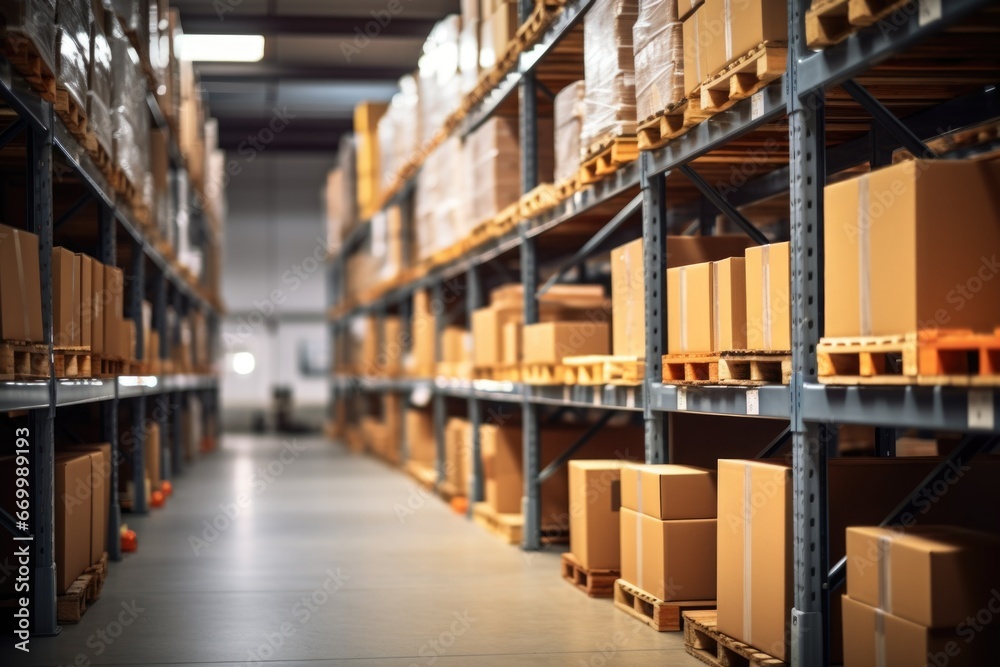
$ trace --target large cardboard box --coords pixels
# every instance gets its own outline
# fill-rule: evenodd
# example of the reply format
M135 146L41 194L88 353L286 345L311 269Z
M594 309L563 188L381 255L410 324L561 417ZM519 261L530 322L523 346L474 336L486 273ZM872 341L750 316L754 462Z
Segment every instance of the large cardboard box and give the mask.
M468 496L468 483L471 477L472 455L472 429L471 424L468 420L454 417L447 421L445 433L445 451L446 455L445 470L445 479L452 487L454 494Z
M93 463L90 453L67 453L55 455L55 554L57 591L65 592L78 576L94 563L91 559L91 503L89 499L82 501L77 496L78 490L90 488Z
M697 5L683 21L683 63L684 89L685 95L690 97L693 92L709 75L706 63L707 46L711 38L705 28L706 23L703 19L702 5Z
M735 257L712 263L712 281L713 295L712 300L715 316L713 320L713 342L712 349L719 352L724 351L743 350L747 348L746 283L745 260L741 257Z
M715 518L717 514L717 494L716 475L715 471L689 466L666 464L631 464L624 467L621 473L621 501L623 507L662 520Z
M88 455L91 466L89 481L86 485L72 489L76 501L90 502L91 509L90 564L98 563L108 546L108 534L110 502L110 481L112 460L110 443L98 443L96 444L60 444L58 448L59 452L69 452Z
M44 337L41 312L41 290L39 260L39 238L34 234L0 224L0 340L31 342L41 342Z
M105 312L107 306L105 300L106 291L104 283L105 268L103 264L94 259L90 259L92 274L91 285L92 293L90 301L90 307L87 311L91 322L91 334L92 338L91 349L94 354L105 354L104 330Z
M645 275L642 238L611 250L612 302L612 335L613 355L620 356L645 357ZM753 242L743 234L705 237L670 236L667 239L667 267L670 268L724 259L741 255ZM664 271L661 275L662 285L667 284Z
M425 465L432 466L436 464L437 456L433 414L430 410L414 409L408 409L406 415L406 433L408 452L408 459Z
M523 321L523 311L517 308L500 308L489 306L472 312L473 360L475 367L491 367L501 362L506 357L510 357L509 353L505 354L501 344L504 327L510 323L518 324Z
M620 570L620 519L621 495L620 474L623 462L614 460L577 460L569 462L570 550L582 567L594 570Z
M523 327L523 337L522 350L524 364L561 364L564 357L587 355L606 355L610 352L609 337L609 327L607 322L544 322Z
M104 265L103 270L103 287L104 343L104 353L118 357L123 357L123 345L121 339L122 335L124 276L121 268Z
M435 360L434 356L435 340L433 304L432 305L429 290L417 290L413 296L413 313L411 329L412 343L413 374L418 377L432 377L435 372Z
M623 507L620 512L621 530L621 564L622 578L661 600L714 600L716 596L716 581L715 572L717 528L715 519L660 520Z
M932 328L962 328L990 332L1000 323L1000 280L994 279L999 269L994 250L1000 246L1000 214L996 209L995 194L1000 188L1000 162L909 160L825 188L825 336L900 335ZM939 222L943 219L968 220L960 235Z
M866 527L853 526L846 530L847 564L847 594L854 600L919 625L934 628L955 628L980 609L988 596L987 592L1000 586L1000 575L995 566L1000 558L1000 536L946 526L916 526L904 532L902 528Z
M791 318L789 242L747 248L745 257L746 287L747 347L752 350L771 350L782 351L791 349Z
M742 0L738 3L727 0L706 0L698 11L701 21L705 22L708 38L701 45L705 52L706 79L718 73L727 65L742 57L763 42L788 42L787 2L783 0Z
M93 275L92 258L82 254L76 254L76 263L79 273L77 280L76 311L80 326L79 344L88 347L92 347L93 319L93 292L92 285Z
M703 4L704 0L677 0L677 15L681 20L685 20L689 14Z
M80 346L80 313L77 299L80 293L79 276L79 259L70 251L61 247L53 248L51 264L53 292L53 343L57 346Z
M882 611L844 595L838 598L842 602L843 616L843 661L845 667L879 667L928 666L969 667L995 664L1000 647L997 641L997 628L995 624L979 625L973 618L971 623L964 621L962 625L938 629L931 629ZM1000 598L995 589L983 596L979 609L1000 608ZM979 627L982 631L977 633L973 627Z
M667 269L667 305L668 309L667 326L667 352L672 354L677 353L705 353L712 352L715 309L713 301L713 277L712 264L707 262Z
M523 326L521 322L511 321L503 324L501 352L501 363L504 365L515 365L520 363L522 359Z
M400 372L402 365L403 346L402 333L402 326L400 318L395 316L386 316L378 353L378 359L381 371L391 376L395 376Z

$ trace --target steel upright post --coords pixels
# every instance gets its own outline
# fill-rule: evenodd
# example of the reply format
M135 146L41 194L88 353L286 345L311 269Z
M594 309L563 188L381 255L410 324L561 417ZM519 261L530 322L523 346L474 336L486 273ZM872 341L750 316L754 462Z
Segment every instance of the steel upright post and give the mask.
M667 215L665 175L652 173L649 153L643 152L640 159L640 180L643 197L643 270L645 290L645 353L644 394L648 399L644 401L645 459L647 463L665 463L669 460L665 413L651 409L650 397L652 384L662 381L662 356L665 351L667 316L665 286Z

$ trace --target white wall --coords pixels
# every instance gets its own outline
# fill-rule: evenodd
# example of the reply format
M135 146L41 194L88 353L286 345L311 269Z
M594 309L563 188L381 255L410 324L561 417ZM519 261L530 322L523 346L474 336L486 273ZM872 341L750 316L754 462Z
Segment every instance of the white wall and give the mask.
M227 190L229 210L226 233L222 290L228 313L223 322L222 350L229 354L249 350L256 358L256 369L249 375L236 375L227 362L222 379L222 407L234 417L270 407L273 387L278 384L292 386L296 405L314 409L325 405L328 395L326 379L305 377L299 372L298 347L303 341L312 346L327 346L326 305L326 267L322 260L325 230L321 190L334 156L263 153L250 162L241 163L242 171L232 177Z

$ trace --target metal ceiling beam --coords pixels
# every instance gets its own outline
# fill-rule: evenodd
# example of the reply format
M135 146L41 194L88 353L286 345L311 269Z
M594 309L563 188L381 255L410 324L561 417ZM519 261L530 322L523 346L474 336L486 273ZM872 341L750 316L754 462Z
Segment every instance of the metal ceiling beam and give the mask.
M200 79L204 83L229 83L234 82L267 83L301 81L309 82L362 81L367 83L394 82L404 75L414 72L414 67L367 67L359 63L343 66L321 67L301 67L270 65L258 63L234 64L236 63L214 64L199 64Z
M264 34L342 37L360 36L360 40L376 37L411 37L425 39L437 21L431 18L405 18L401 16L392 16L387 20L383 18L384 24L371 15L353 17L292 15L266 16L247 16L227 15L222 19L216 14L190 14L184 11L182 18L184 32L188 34Z

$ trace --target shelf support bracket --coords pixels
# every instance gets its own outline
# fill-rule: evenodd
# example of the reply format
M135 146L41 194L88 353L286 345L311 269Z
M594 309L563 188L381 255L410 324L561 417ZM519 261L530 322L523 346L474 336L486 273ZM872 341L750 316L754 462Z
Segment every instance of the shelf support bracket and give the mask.
M848 80L841 84L844 90L875 119L877 123L893 137L899 143L916 157L930 159L937 158L936 154L908 127L887 109L865 88L854 80Z
M768 459L774 456L788 443L792 436L791 427L787 427L756 455L755 459Z
M756 244L763 245L770 243L767 237L755 226L750 222L720 193L689 165L682 165L678 169L695 185L702 195L718 208L723 214L746 233Z
M541 471L538 475L538 483L540 484L544 482L553 475L578 451L591 440L594 435L606 426L610 419L616 415L616 411L608 410L602 415L600 419L593 424L571 445L559 456Z
M54 224L54 229L57 230L72 219L95 198L92 193L87 192L62 215Z
M25 129L27 122L22 118L19 117L0 134L0 149L4 148Z

